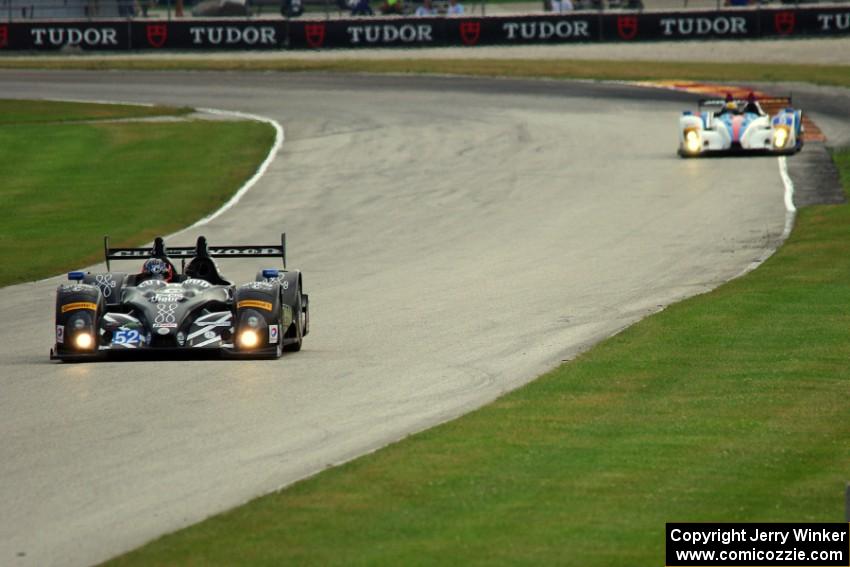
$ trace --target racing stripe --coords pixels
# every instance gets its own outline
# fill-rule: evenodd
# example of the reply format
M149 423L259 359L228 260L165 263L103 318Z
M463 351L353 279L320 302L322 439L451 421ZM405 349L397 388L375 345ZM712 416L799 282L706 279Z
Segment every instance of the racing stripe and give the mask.
M744 122L744 115L736 115L731 118L732 128L732 142L739 142L742 131L742 127Z

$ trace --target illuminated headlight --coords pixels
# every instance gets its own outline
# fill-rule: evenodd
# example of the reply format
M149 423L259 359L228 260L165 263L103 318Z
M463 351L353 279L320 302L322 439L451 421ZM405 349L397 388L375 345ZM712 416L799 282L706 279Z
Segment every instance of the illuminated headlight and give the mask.
M259 335L255 330L249 329L241 332L239 336L239 342L242 347L249 348L254 348L259 342Z
M777 127L774 132L774 146L777 148L781 148L785 147L789 137L789 133L787 128L783 127Z
M75 344L78 349L87 350L93 346L94 340L92 335L88 333L78 333L74 340Z
M687 130L685 133L685 146L688 152L693 153L699 152L701 145L700 137L696 130Z

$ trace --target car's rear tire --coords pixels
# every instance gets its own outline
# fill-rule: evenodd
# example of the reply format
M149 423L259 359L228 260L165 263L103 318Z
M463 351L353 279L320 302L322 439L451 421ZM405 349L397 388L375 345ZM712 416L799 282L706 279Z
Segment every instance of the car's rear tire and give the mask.
M297 352L301 350L303 342L304 318L303 312L301 288L299 283L296 290L296 302L293 308L293 326L292 336L288 337L295 340L284 347L287 352Z

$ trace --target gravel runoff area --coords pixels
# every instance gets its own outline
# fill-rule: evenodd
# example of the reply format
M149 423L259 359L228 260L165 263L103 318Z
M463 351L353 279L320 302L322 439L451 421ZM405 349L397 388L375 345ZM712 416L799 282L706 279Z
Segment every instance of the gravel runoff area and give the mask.
M704 41L680 42L563 44L557 45L494 46L467 48L450 47L430 48L370 49L352 49L307 51L177 52L96 54L38 56L42 59L82 57L86 58L193 59L254 59L258 60L277 59L304 60L361 59L562 59L597 60L688 61L702 62L769 63L850 65L850 37L827 39Z

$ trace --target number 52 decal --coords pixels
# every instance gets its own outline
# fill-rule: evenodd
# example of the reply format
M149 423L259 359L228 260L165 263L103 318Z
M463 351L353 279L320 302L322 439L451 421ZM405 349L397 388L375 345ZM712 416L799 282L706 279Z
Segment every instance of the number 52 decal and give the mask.
M132 330L120 329L114 333L112 342L115 344L138 344L141 340L141 334L136 330Z

